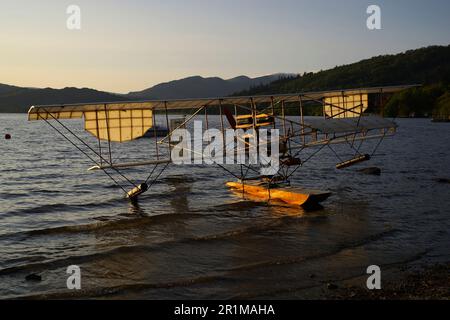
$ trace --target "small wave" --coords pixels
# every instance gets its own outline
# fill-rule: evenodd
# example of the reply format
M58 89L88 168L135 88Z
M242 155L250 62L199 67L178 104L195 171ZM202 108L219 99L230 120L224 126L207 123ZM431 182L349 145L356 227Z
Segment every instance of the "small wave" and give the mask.
M120 253L126 252L137 253L150 251L152 248L148 246L122 246L107 251L78 256L74 256L47 261L9 267L0 270L0 275L4 275L17 273L24 272L30 270L38 271L47 270L54 268L63 267L74 264L79 264L83 263Z
M241 229L236 229L229 231L221 233L204 236L196 237L189 240L193 241L201 241L222 240L228 238L235 238L241 235L249 233L253 233L270 229L281 225L283 221L279 220L272 220L271 222L263 225L258 225L240 228Z
M247 234L257 234L262 231L271 230L295 223L312 223L326 220L326 216L320 216L302 217L302 219L298 219L297 217L285 216L284 217L275 219L271 219L264 223L259 222L259 223L244 227L220 233L202 236L191 238L187 238L183 241L192 241L196 242L222 240L232 238L234 239L242 235Z
M225 212L229 212L229 216L237 214L235 212L231 212L228 206L219 206L208 212L201 210L192 210L188 213L167 213L151 215L147 215L139 210L139 208L134 209L136 214L120 214L116 216L98 216L91 219L97 220L92 223L72 225L67 225L50 228L40 229L9 233L0 235L0 240L24 240L28 238L33 237L53 235L77 234L101 231L116 231L129 229L137 227L142 227L146 225L162 223L174 221L180 219L190 219L212 217L225 217ZM216 238L222 237L221 235L217 235Z
M58 190L54 189L56 190L41 189L37 189L33 191L34 193L49 194L53 194L64 193L64 191L60 190Z
M103 185L103 188L108 189L120 189L121 187L119 185L115 184L111 184L107 185Z
M263 206L267 206L267 202L263 204L258 202L245 200L241 199L243 200L238 201L234 201L229 203L221 204L213 207L215 211L231 211L229 210L237 211L241 211L253 208L255 208Z
M83 209L83 205L75 206L62 203L58 203L56 204L49 204L28 208L13 212L8 213L10 214L14 214L15 213L19 215L42 213L67 210L65 209L72 207L76 207L80 209Z
M27 193L12 193L6 192L1 194L1 197L5 199L18 198L22 198L29 197L29 194Z
M185 214L181 213L179 214L165 214L150 216L137 216L132 218L115 220L103 220L109 218L107 217L103 219L100 218L98 222L87 224L67 226L36 230L29 231L25 232L25 235L30 236L53 235L60 234L81 233L95 231L115 231L133 228L134 227L141 227L150 224L159 223L165 221L173 220L181 217L182 219L199 217L201 215L189 213Z
M376 234L370 236L354 242L341 245L332 251L309 256L305 257L287 257L283 259L268 260L266 261L250 264L248 264L229 269L226 271L237 271L257 269L260 268L277 265L283 265L303 263L304 262L323 258L336 255L344 250L360 247L372 242L379 240L383 238L399 232L399 229L392 229Z
M133 292L137 293L151 289L166 289L180 287L187 287L209 282L218 281L225 278L219 274L212 274L210 275L182 279L172 282L142 283L135 283L109 287L97 288L73 291L55 292L37 294L20 296L13 297L12 299L40 300L63 299L90 298L111 296L120 294Z
M7 212L0 215L0 220L7 217L14 216L24 216L32 214L46 213L59 212L64 211L62 212L83 211L87 211L97 207L103 208L110 207L122 202L122 199L112 199L107 201L99 202L94 202L79 204L72 204L58 203L41 205L29 208L26 208L14 211Z
M7 173L11 173L16 172L23 173L23 169L16 168L12 168L10 169L0 169L0 172Z
M181 175L174 175L170 176L164 177L158 180L171 183L176 183L189 184L199 180L191 176ZM202 181L203 179L205 177L202 177Z

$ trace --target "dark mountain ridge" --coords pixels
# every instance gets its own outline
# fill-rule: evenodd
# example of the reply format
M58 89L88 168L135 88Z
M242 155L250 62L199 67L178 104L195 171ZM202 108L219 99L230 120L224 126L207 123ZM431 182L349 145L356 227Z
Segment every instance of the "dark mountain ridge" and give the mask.
M96 102L120 101L129 100L122 96L109 93L86 88L82 88L82 89L69 87L62 89L54 89L50 88L40 89L32 89L15 87L15 89L7 90L3 93L0 93L0 112L7 112L16 113L27 112L30 106L35 105L58 104L68 104L75 103Z
M34 88L23 88L4 84L0 84L0 112L27 112L30 106L35 105L60 104L66 104L92 102L128 101L139 100L162 99L176 99L221 96L226 96L238 91L274 81L280 77L280 75L271 75L252 79L245 76L236 77L228 80L224 80L218 77L204 78L199 76L195 76L160 84L145 90L128 94L118 94L105 92L87 88L77 88L69 87L62 89L58 89L46 88L42 89Z
M253 87L270 83L280 78L283 74L276 74L254 78L250 78L246 76L240 76L227 80L217 77L210 77L206 78L199 76L194 76L159 84L150 88L140 91L134 92L130 92L127 96L133 99L137 98L142 99L153 99L157 100L164 99L202 98L207 97L228 96L235 92L249 89Z

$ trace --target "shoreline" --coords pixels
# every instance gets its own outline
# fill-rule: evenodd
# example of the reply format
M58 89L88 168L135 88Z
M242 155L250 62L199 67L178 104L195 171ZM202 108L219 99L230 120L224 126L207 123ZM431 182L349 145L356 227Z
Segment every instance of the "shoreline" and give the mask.
M353 301L368 301L409 300L450 300L450 261L442 263L422 264L409 263L382 268L380 290L369 290L366 286L367 275L361 275L356 277L333 281L324 281L322 285L314 286L279 292L261 296L242 296L231 298L231 300L236 299L251 300L255 299L272 300L301 300L306 301L310 300ZM71 292L51 292L5 298L7 300L42 300L113 299L127 299L126 295L116 296L115 292L116 288L109 288L98 291L93 294L85 291Z
M417 266L399 266L382 272L381 290L368 290L366 286L367 275L352 279L345 280L332 286L331 290L329 285L325 289L322 299L330 300L450 300L450 262L431 264L415 267Z

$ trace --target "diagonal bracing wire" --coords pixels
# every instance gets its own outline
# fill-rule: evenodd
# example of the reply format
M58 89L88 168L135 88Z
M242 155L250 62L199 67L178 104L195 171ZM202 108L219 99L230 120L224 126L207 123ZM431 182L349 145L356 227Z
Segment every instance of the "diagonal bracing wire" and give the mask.
M44 109L52 118L73 136L85 146L89 149L95 154L100 157L101 160L110 165L113 170L117 172L120 176L126 180L132 185L136 188L136 184L135 184L128 178L120 172L117 168L113 167L112 163L109 162L98 153L90 146L86 143L61 122L50 113ZM85 155L98 166L99 166L98 162L96 161L85 152L69 139L66 136L66 135L59 130L54 126L46 119L39 115L39 117L46 121L47 125L48 124L67 140L72 144L75 146ZM102 171L106 172L105 170Z
M62 133L59 129L54 126L46 119L42 117L41 118L64 138L75 147L95 164L98 165L98 163L87 153L83 150L70 139ZM107 176L126 193L128 192L115 180L113 176L109 174L106 170L102 168L102 169Z

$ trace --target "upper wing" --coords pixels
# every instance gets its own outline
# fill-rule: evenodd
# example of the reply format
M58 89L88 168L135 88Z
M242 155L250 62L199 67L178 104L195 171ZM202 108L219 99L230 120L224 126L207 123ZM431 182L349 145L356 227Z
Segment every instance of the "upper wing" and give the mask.
M267 104L284 103L304 101L313 101L322 102L324 106L324 115L329 118L348 118L360 116L368 107L368 95L372 93L392 93L416 86L399 86L352 89L316 92L307 92L291 94L267 95L194 99L160 100L145 101L92 103L61 105L34 106L29 109L28 120L49 120L84 118L86 130L100 139L120 142L132 140L143 136L147 130L153 126L153 113L158 110L175 110L216 107L223 105L234 105L241 106L249 104L253 106L263 103Z

